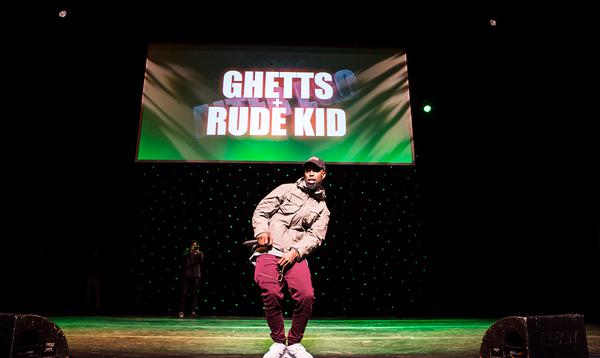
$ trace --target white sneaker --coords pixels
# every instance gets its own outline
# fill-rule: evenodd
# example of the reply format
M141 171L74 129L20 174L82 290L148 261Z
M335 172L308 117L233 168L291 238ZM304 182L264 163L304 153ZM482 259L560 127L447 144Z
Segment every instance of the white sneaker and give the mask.
M309 353L305 349L302 344L298 343L291 345L287 347L287 354L292 358L313 358L313 356Z
M263 358L281 358L283 357L285 352L286 352L286 346L282 343L273 343L270 347L268 352L266 352L263 356Z

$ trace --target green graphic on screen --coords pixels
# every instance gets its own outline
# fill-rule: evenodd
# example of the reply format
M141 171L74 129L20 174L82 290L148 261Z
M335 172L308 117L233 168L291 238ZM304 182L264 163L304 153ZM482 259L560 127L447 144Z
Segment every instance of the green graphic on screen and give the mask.
M401 50L239 47L214 47L183 45L150 45L148 52L144 82L137 161L222 162L273 162L296 163L316 154L328 163L353 164L414 164L414 156L406 54Z

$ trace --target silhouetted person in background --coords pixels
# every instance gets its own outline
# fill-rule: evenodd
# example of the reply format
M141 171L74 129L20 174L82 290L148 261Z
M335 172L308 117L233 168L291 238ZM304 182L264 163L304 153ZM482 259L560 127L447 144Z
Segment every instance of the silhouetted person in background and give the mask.
M190 315L192 318L196 317L197 313L198 292L201 278L201 267L204 260L204 254L200 249L198 242L196 240L192 240L189 248L187 248L183 256L182 267L181 287L180 296L180 301L178 317L180 318L184 318L186 307L186 300L189 296L189 305Z
M87 266L87 272L85 294L85 310L88 312L98 313L101 307L102 270L102 260L99 248L93 248L90 254L85 259Z

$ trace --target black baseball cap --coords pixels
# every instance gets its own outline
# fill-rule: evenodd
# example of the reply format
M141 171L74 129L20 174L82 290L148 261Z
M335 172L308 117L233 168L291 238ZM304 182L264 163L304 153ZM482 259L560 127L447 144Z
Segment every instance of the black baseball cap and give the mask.
M324 170L326 170L326 168L325 164L323 160L315 156L313 156L304 162L303 167L306 167L307 164L311 163Z

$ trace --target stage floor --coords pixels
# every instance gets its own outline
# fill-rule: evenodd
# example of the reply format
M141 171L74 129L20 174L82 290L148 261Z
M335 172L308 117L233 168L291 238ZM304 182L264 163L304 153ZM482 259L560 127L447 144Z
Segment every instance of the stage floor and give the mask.
M66 336L72 358L99 357L211 357L227 358L242 357L261 357L271 344L268 328L263 318L251 318L207 317L178 319L169 317L97 316L71 316L67 317L47 317L60 327ZM316 357L362 357L375 356L379 358L390 357L428 357L477 358L482 339L488 327L497 320L485 319L385 319L381 320L363 319L350 320L344 319L312 319L307 328L303 342L304 346ZM586 325L590 357L600 357L600 325ZM286 329L290 327L290 322L286 319Z

